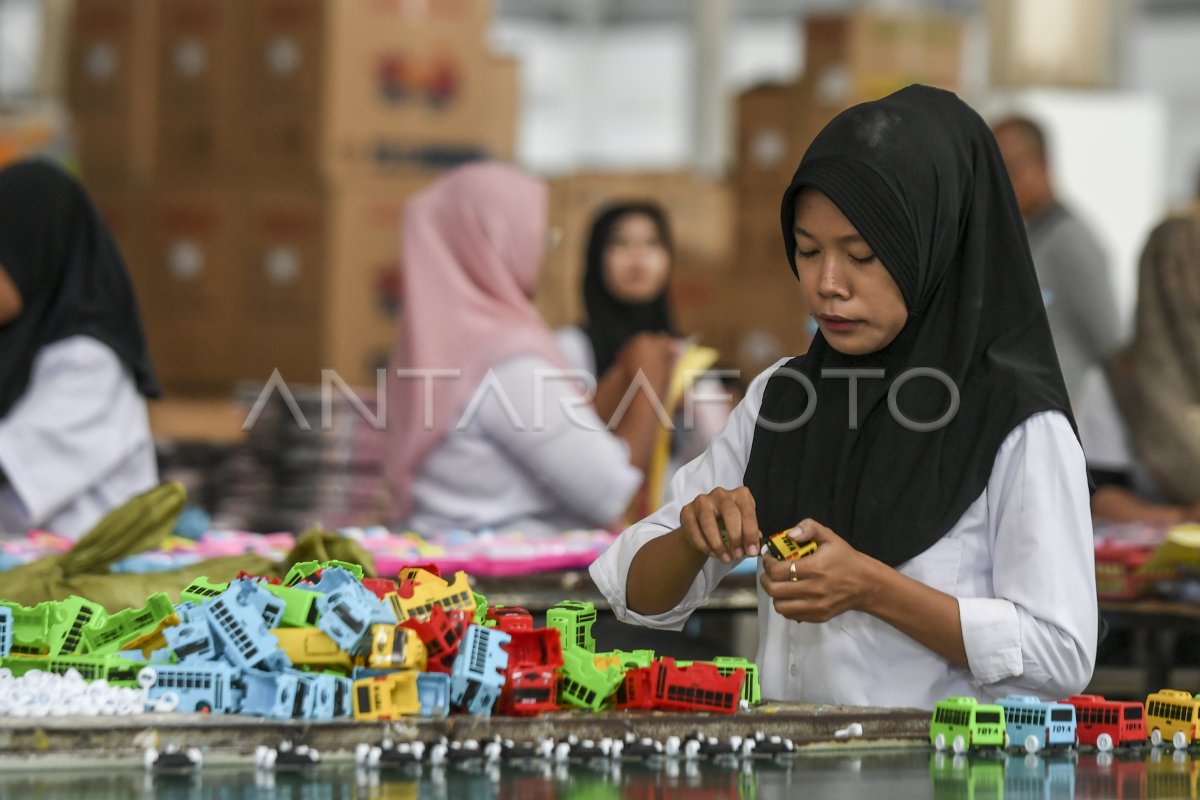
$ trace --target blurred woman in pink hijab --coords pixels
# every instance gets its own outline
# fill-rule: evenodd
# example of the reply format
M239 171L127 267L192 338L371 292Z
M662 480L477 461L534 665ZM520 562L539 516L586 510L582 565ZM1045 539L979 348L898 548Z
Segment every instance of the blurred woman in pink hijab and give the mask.
M659 422L647 393L637 394L625 415L611 431L600 421L531 301L547 237L548 193L546 185L509 165L485 161L455 169L409 202L403 224L403 279L406 302L400 339L394 355L388 401L388 478L392 493L394 518L421 534L456 529L555 533L580 527L607 527L617 524L643 481L637 463L649 450ZM651 388L661 395L669 375L671 353L664 344L648 338L624 357L631 377L641 370Z

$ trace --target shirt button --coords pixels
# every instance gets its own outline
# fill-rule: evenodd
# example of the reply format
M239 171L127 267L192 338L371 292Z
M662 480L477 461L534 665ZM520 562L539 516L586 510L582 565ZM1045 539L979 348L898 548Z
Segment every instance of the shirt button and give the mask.
M790 675L794 677L798 674L798 669L796 664L792 664L789 669Z

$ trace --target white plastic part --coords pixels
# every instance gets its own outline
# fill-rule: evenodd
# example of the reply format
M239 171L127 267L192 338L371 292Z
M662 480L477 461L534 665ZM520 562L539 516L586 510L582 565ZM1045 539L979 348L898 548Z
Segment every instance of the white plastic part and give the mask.
M185 752L188 758L195 766L201 766L203 761L203 756L202 751L197 748L190 748Z
M179 707L180 698L176 692L164 692L154 703L154 710L158 712L173 712Z
M962 735L956 735L952 743L952 748L955 754L962 754L966 752L967 746L965 739Z
M138 670L138 686L145 688L149 688L158 683L158 670L153 667L144 667Z
M849 725L845 728L835 731L835 737L841 739L862 737L863 729L861 723L855 722Z
M555 761L564 762L568 760L571 748L571 744L568 742L561 742L555 747L554 754Z
M700 752L701 744L698 740L693 740L688 741L684 747L684 757L688 760L693 760L697 758Z
M1172 744L1175 750L1179 751L1183 751L1187 750L1189 742L1185 733L1181 731L1177 731L1172 738Z
M609 752L610 757L614 759L619 759L624 749L625 745L624 741L618 739L617 741L611 742Z
M144 753L143 757L143 761L145 768L149 769L153 767L158 757L158 751L154 748L147 748Z
M671 758L678 756L680 752L681 744L679 737L675 736L669 736L665 743L665 754Z
M1097 738L1096 745L1097 749L1102 753L1111 751L1113 748L1113 741L1111 735L1107 733L1101 733Z
M1024 741L1024 749L1029 754L1036 754L1040 748L1040 743L1036 735L1032 734L1028 734Z
M1152 746L1156 748L1161 747L1163 743L1163 739L1161 731L1156 728L1151 732L1150 739Z

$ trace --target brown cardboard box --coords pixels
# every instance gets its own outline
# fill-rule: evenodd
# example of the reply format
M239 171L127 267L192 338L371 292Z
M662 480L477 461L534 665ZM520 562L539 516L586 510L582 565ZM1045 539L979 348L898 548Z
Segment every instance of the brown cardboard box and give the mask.
M912 14L870 11L857 11L847 14L806 16L804 22L806 53L805 77L812 81L823 104L843 108L858 102L879 98L912 83L924 83L954 90L958 88L960 80L963 27L961 19L955 16L925 13Z
M397 340L398 289L402 211L407 200L429 180L394 180L325 185L313 182L273 183L267 187L228 182L157 189L150 199L149 232L135 277L154 357L165 385L171 390L227 393L240 381L264 384L276 369L287 382L319 384L324 369L332 369L349 384L375 387L376 368L385 367ZM102 208L122 206L102 198Z
M398 290L402 212L408 199L427 184L423 181L389 181L322 187L314 185L254 190L250 197L245 241L240 256L240 292L235 324L238 337L251 344L239 356L234 378L264 383L276 368L288 382L319 383L324 370L333 370L349 385L376 386L376 370L386 366L397 339Z
M327 197L318 186L306 190L256 189L247 198L244 238L239 247L237 257L235 330L245 346L239 349L233 372L235 378L265 383L276 369L288 381L320 382L321 295L330 265L327 243Z
M405 205L411 197L429 184L430 179L409 179L358 183L337 189L330 217L331 267L323 296L325 332L322 349L325 364L352 384L375 386L376 369L386 367L398 337L398 316L402 309L402 291L399 272L402 242L402 217Z
M490 13L488 0L374 0L352 4L307 0L250 0L249 88L246 115L257 167L265 171L363 177L421 172L483 155L512 157L516 109L514 62L489 57L484 41Z
M487 120L490 141L495 157L512 160L517 156L517 135L521 102L521 82L520 63L516 58L493 56L486 61L491 88L487 91L491 102Z
M237 206L236 188L213 184L188 186L160 186L151 193L147 211L144 265L138 272L137 288L155 366L167 390L196 391L228 391L237 349L247 347L247 340L234 337L235 308L238 301L237 250L243 213Z
M108 181L148 181L153 174L155 150L155 115L157 67L156 34L158 3L145 0L77 0L70 35L68 75L68 100L72 113L82 171L87 178Z
M140 291L146 276L146 259L148 188L145 184L96 184L88 183L86 188L101 216L107 225L115 240L128 269L141 305L145 305L145 299L141 297Z
M801 99L799 84L766 84L750 88L737 97L737 162L735 182L739 188L786 186L802 155L803 148L798 140L796 111Z
M157 137L158 167L162 175L208 178L233 175L240 166L238 157L245 153L242 95L245 71L245 0L159 0L158 50Z
M1009 0L988 0L987 9L991 85L1000 87L1067 86L1086 88L1113 88L1118 78L1117 69L1119 64L1117 35L1126 7L1112 0L1059 0L1054 4L1053 15L1048 21L1043 15L1046 11L1037 4L1014 3Z
M743 192L737 210L737 256L736 271L764 273L786 269L786 258L780 218L780 199L774 192L768 193L760 191L755 193Z

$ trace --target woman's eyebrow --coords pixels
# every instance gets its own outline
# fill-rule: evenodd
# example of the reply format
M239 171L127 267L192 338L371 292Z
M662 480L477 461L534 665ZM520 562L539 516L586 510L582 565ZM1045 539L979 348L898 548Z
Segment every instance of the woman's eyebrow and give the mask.
M840 237L836 237L835 241L845 244L852 244L866 242L861 235L857 233L851 233ZM802 236L815 240L818 238L797 225L794 230L795 235Z

